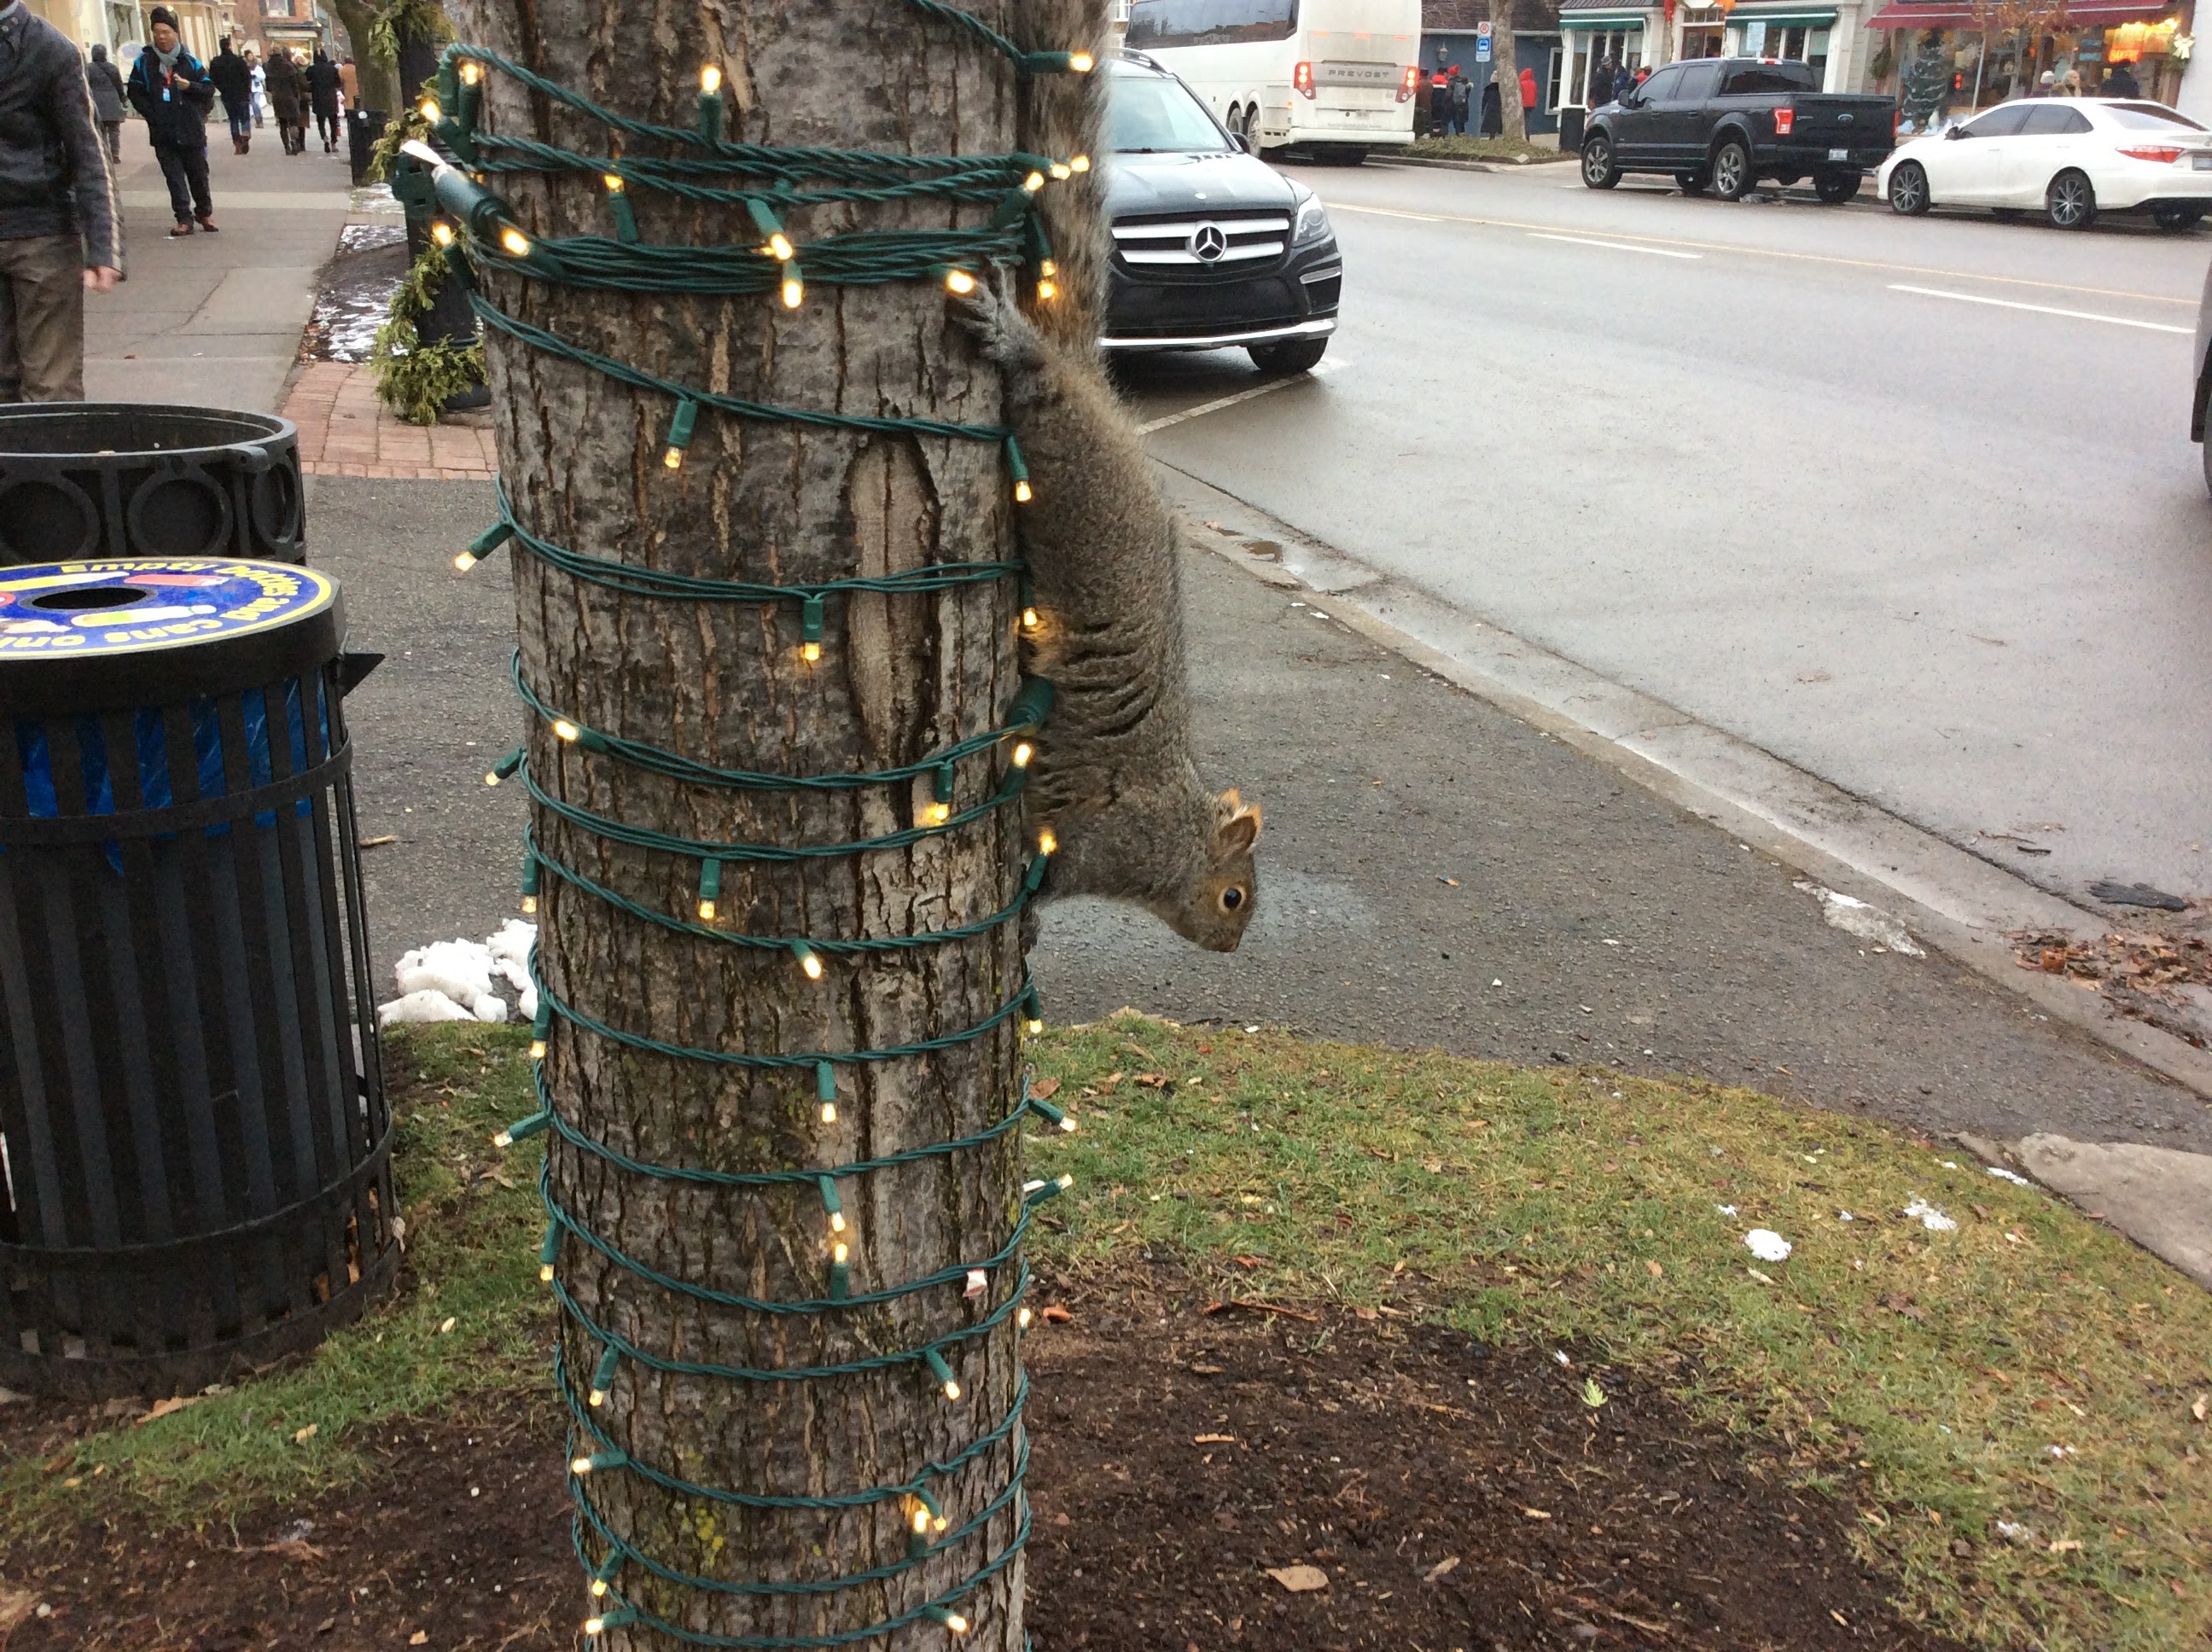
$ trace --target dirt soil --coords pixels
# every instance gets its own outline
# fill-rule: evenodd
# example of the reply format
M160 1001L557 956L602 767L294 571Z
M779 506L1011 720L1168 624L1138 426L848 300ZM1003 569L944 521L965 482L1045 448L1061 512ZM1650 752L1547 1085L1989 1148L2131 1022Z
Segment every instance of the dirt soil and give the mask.
M1033 1333L1031 1629L1036 1652L1182 1652L1248 1647L1272 1652L1483 1652L1522 1648L1939 1649L1951 1644L1901 1622L1885 1603L1888 1582L1850 1559L1844 1531L1854 1510L1786 1487L1783 1476L1639 1381L1541 1349L1498 1350L1401 1319L1214 1306L1183 1277L1162 1266L1090 1287L1045 1281L1055 1313ZM503 1649L573 1647L580 1593L568 1536L559 1422L548 1401L507 1397L460 1418L385 1430L368 1449L379 1465L365 1485L194 1536L88 1524L57 1544L9 1557L0 1575L0 1619L46 1605L0 1637L0 1652L228 1652L251 1648ZM51 1412L0 1422L0 1449L43 1449L71 1430Z

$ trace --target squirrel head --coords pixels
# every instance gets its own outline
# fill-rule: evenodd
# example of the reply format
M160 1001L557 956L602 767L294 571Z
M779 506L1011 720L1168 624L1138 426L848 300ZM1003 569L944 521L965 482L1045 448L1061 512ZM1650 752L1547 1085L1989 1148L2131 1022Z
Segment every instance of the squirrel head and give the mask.
M1182 937L1207 950L1224 952L1237 950L1253 911L1257 892L1253 849L1261 827L1261 812L1258 805L1243 804L1233 787L1214 798L1214 824L1195 878L1175 901L1158 908L1159 914Z

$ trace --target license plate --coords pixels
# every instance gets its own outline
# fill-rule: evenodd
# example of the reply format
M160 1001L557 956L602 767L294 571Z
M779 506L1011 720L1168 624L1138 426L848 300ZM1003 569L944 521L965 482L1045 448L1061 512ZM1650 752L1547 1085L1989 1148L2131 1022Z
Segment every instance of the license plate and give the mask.
M2193 170L2212 170L2212 155L2199 154L2192 156L2191 166Z
M1832 161L1848 161L1850 152L1847 148L1830 148L1827 152L1827 159Z

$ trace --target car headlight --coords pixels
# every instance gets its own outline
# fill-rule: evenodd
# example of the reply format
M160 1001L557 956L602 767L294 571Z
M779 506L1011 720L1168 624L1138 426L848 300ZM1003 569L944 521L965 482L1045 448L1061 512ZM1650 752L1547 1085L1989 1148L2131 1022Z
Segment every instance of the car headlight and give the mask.
M1299 202L1291 244L1296 247L1309 245L1328 237L1332 231L1324 205L1317 196L1308 194Z

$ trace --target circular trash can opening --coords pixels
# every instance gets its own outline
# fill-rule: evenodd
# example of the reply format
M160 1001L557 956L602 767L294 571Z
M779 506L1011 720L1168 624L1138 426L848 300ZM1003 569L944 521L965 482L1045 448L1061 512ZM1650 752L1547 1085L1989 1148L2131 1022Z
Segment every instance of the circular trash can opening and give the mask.
M325 576L285 563L179 558L0 567L0 1386L70 1395L184 1393L314 1342L361 1310L394 1276L390 1125L379 1066L342 694L350 678L338 588Z
M304 560L296 428L289 421L270 415L193 407L122 404L46 404L0 406L0 565L120 556L231 556L296 562Z

